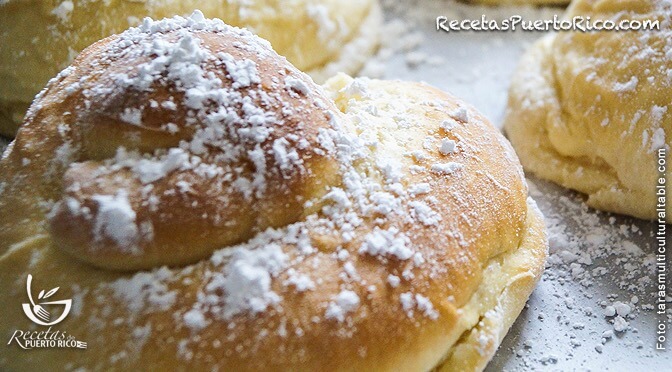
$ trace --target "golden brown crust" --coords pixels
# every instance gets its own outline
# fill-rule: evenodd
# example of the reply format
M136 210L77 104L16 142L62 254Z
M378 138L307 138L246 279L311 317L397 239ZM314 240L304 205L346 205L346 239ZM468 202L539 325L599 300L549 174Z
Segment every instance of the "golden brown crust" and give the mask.
M14 146L0 163L0 201L22 207L11 215L0 210L0 303L24 296L26 274L33 275L35 286L61 285L63 296L74 297L80 308L58 326L89 343L89 350L32 350L30 359L0 357L0 365L19 369L66 360L74 366L96 369L187 368L233 370L285 369L298 370L429 370L448 357L481 368L490 357L542 271L546 245L537 210L527 203L527 187L515 154L499 132L472 108L443 92L422 84L336 77L321 89L290 65L282 78L264 64L287 66L260 41L237 31L208 23L198 32L185 21L163 21L98 44L130 60L111 58L107 52L85 52L70 71L53 81L31 109L30 123L21 129ZM265 100L251 102L244 110L265 109L266 117L277 117L281 129L248 148L249 143L216 142L206 135L208 150L204 153L197 140L213 131L246 128L261 117L206 125L220 107L238 108L236 98L203 108L184 96L194 87L169 93L180 108L169 120L160 112L135 120L100 96L87 107L104 106L98 113L123 122L88 120L94 110L68 108L59 91L77 86L72 97L106 87L134 86L86 78L77 70L95 62L109 65L89 74L99 76L140 63L162 60L155 46L197 57L203 51L234 53L237 45L243 52L218 69L199 59L186 64L188 68L218 74L228 97L261 95L264 80L280 79L272 92L284 91L278 111ZM196 178L197 170L177 167L156 176L154 165L168 165L165 150L154 150L156 141L201 157L201 163L226 168L216 184L225 186L217 196L199 189L210 185L173 178L182 173ZM235 175L239 158L214 156L243 150L250 162L256 145L265 146L268 141L285 147L266 150L268 167L257 173L270 187L256 190L251 182L249 199L230 194L237 186L226 175ZM502 332L490 340L483 358L475 358L467 351L450 352L455 345L466 345L460 337L499 302L503 316L481 332ZM228 221L250 221L249 236L231 242L227 237L205 235L215 227L188 225L193 217L228 212ZM150 198L150 192L162 198L157 210L180 211L171 219L152 219L152 235L145 246L127 238L139 235ZM137 131L147 127L159 136L112 136L111 147L90 133L103 129ZM18 306L9 308L1 333L30 326ZM128 87L118 96L135 108L150 98L165 100L158 88L146 98ZM160 266L207 240L201 259L185 256L178 267ZM163 141L163 119L178 125L179 146ZM65 142L100 156L84 157L80 151L65 161L59 155ZM259 55L259 60L238 80L236 65ZM256 68L263 82L235 88ZM201 203L183 203L181 189L192 189ZM142 150L142 158L114 150L121 144ZM287 159L294 159L298 172L277 174ZM276 225L257 218L256 210L278 217ZM64 110L79 118L58 129ZM30 218L29 229L14 232L23 214ZM304 196L297 214L292 210L292 197ZM273 120L260 124L261 133L277 126ZM186 85L192 74L167 81ZM139 192L140 184L153 186L147 193ZM119 272L140 267L152 267L147 271ZM165 236L165 244L153 246L155 240ZM300 119L282 114L299 111ZM227 201L221 205L212 200L218 196ZM80 83L64 83L71 75ZM23 352L14 344L9 353ZM27 187L44 178L40 187Z

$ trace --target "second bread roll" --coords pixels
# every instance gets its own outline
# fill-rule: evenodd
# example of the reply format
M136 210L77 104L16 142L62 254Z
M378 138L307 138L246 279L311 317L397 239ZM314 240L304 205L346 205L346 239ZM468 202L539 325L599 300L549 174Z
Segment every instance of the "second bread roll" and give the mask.
M0 135L12 137L32 99L53 75L67 66L80 51L96 41L141 23L143 17L161 18L176 15L187 15L198 8L208 17L222 19L229 24L247 28L270 41L274 48L300 69L309 73L320 82L337 72L355 73L375 50L382 16L377 0L352 1L320 0L264 0L244 1L222 0L182 0L178 1L164 0L131 1L125 0L98 1L78 0L49 0L43 1L12 0L0 3L0 46Z
M612 19L617 24L623 20L660 21L660 30L640 31L563 32L545 37L532 46L522 59L512 80L505 122L505 129L525 168L540 177L587 194L587 204L597 209L626 214L645 219L658 219L656 187L661 177L671 178L670 166L659 170L659 150L669 162L672 139L672 115L670 101L672 90L672 31L670 27L672 9L669 2L652 0L619 1L615 0L593 1L580 0L573 3L566 17L582 16L605 20ZM665 221L672 222L672 204L668 203Z

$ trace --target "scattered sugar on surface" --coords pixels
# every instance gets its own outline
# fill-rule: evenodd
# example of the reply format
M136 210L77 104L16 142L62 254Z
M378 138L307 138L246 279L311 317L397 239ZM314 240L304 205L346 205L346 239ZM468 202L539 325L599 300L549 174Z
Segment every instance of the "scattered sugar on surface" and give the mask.
M522 314L503 343L489 370L533 370L550 366L560 369L574 368L589 369L603 360L628 368L672 361L668 353L654 351L654 340L658 316L656 312L657 285L656 280L653 229L647 222L593 210L585 205L579 196L547 182L534 179L529 181L531 196L535 198L545 216L549 232L550 254L546 270L539 285ZM672 321L672 314L668 304L667 317L668 328Z

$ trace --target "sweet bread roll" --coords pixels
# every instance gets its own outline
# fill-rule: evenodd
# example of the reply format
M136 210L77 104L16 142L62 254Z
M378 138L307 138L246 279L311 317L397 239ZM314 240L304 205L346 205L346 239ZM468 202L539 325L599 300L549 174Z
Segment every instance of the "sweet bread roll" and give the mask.
M274 48L300 69L307 72L319 82L339 71L356 73L376 48L382 15L377 0L253 0L249 1L215 0L196 1L192 0L114 0L100 1L80 0L0 1L0 46L0 114L0 135L13 136L35 94L59 71L66 67L81 50L104 37L121 32L131 26L137 26L145 16L159 18L190 14L194 9L200 9L208 17L219 18L232 25L248 28L271 42Z
M672 45L670 25L671 4L660 1L633 0L629 2L606 0L602 1L576 1L568 11L568 19L578 15L605 20L660 20L661 31L581 32L563 32L540 39L525 55L512 79L505 122L505 129L525 168L540 177L587 194L587 204L598 209L630 215L645 219L658 219L656 189L659 180L658 149L666 149L669 158L672 129L670 106L672 60L669 52ZM668 205L667 222L671 221L672 211ZM669 180L670 173L668 165L666 175Z
M482 370L524 305L544 267L547 245L542 216L529 196L522 170L510 145L479 113L450 95L424 84L334 77L322 88L276 53L265 40L197 14L188 19L146 20L141 26L103 40L83 51L35 100L22 127L0 162L0 301L4 306L0 334L11 337L16 330L44 329L31 324L22 311L28 274L34 291L59 286L58 298L72 298L73 309L64 321L52 327L88 344L88 349L22 349L16 339L2 350L0 367L15 371L57 364L86 369L305 370Z

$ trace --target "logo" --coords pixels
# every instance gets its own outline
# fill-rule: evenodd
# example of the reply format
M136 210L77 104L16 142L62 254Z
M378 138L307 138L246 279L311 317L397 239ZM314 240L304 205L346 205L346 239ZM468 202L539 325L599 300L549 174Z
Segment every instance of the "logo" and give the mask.
M36 303L33 299L31 288L32 279L32 275L29 274L27 278L26 286L28 298L31 303L23 303L23 311L30 320L39 325L46 326L51 326L60 323L69 314L72 304L72 299ZM44 308L47 305L60 305L64 306L64 309L59 317L55 320L50 322L51 312ZM45 300L54 295L58 291L60 287L56 287L46 292L43 290L39 292L37 299L40 300Z
M7 345L15 343L20 347L27 350L38 348L68 348L87 349L87 343L76 340L74 336L70 335L65 331L51 328L62 321L69 315L72 305L72 300L68 299L51 301L47 300L57 293L60 287L56 287L46 292L42 290L38 293L37 298L33 297L32 287L32 281L33 277L29 273L26 283L26 290L29 303L23 303L22 308L26 316L34 323L41 326L48 326L48 330L15 330ZM59 309L62 309L59 315L52 321L52 314L57 314Z

